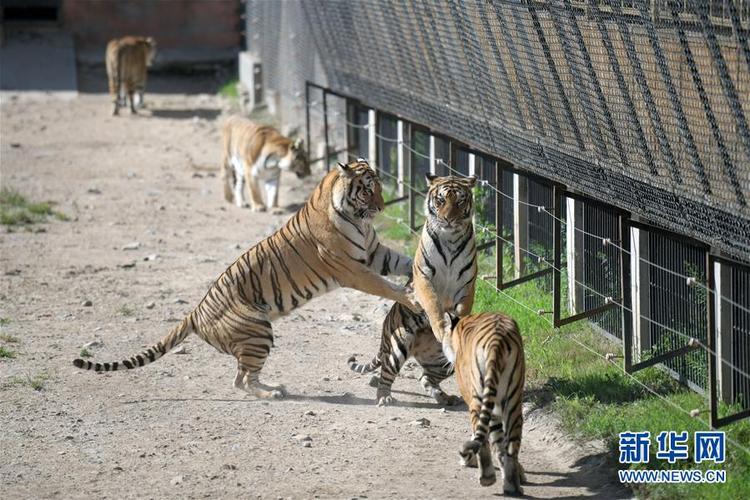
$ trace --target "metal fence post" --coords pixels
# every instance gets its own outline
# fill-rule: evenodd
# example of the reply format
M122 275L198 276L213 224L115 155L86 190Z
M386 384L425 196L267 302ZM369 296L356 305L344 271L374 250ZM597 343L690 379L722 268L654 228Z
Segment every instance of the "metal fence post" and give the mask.
M399 197L405 196L404 189L404 184L407 182L405 176L410 170L411 159L407 147L407 140L410 136L409 125L402 120L398 120L397 125L397 155L398 169L397 173L398 183L397 188Z
M378 166L377 145L377 112L373 109L369 109L368 112L368 158L367 158L373 168L377 170Z
M312 147L311 144L310 119L310 86L308 80L305 83L305 95L306 117L305 115L306 123L306 141L305 143L307 164L310 165L310 152Z
M553 212L555 216L553 223L553 250L554 254L553 283L553 324L556 328L560 326L561 312L561 269L562 265L561 256L561 249L562 229L561 225L562 199L562 191L561 187L555 184L553 187Z
M503 227L503 198L501 194L503 191L503 169L499 161L495 161L496 181L498 192L495 197L495 211L496 247L495 258L496 256L496 287L500 290L503 280L504 267L503 258L503 239L501 238Z
M731 298L733 294L732 285L732 267L720 261L714 261L715 293L713 297L708 297L707 300L713 300L716 313L716 323L717 339L716 352L720 359L732 361L733 308L723 301L723 297ZM717 382L721 401L733 402L733 373L732 366L728 363L720 363L717 372Z
M622 327L623 346L624 354L624 368L627 373L631 372L633 363L632 355L633 335L633 319L631 315L626 313L625 308L633 310L631 292L630 228L629 220L629 216L621 213L618 218L621 250L620 253L620 292Z
M524 275L525 267L525 250L528 249L528 205L526 204L528 197L528 178L514 173L514 188L513 192L514 210L514 256L515 276L516 280Z
M329 136L328 119L327 96L327 92L324 88L323 93L323 98L324 128L325 150L324 155L326 171L327 173L330 169L330 157Z
M707 308L707 341L709 377L708 385L710 408L710 424L712 428L717 428L718 412L717 384L716 369L716 314L715 301L711 299L711 294L715 295L716 291L714 277L713 259L710 251L706 251L706 275L708 295L706 302Z

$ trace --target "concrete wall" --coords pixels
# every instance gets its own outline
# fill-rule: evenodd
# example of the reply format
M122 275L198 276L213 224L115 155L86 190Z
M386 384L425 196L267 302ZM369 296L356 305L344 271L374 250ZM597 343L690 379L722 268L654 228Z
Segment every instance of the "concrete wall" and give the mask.
M111 38L127 35L148 35L156 38L159 51L157 63L213 61L234 59L240 47L242 23L240 18L241 0L175 0L165 1L143 0L62 0L61 25L74 35L79 59L86 62L102 62L106 45Z

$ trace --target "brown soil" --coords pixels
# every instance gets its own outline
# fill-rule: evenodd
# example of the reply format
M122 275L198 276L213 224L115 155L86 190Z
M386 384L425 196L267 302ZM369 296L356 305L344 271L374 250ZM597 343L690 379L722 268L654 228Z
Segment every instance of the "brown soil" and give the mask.
M342 289L307 305L274 324L276 343L262 376L266 383L284 383L291 394L284 401L258 401L232 388L236 362L192 336L185 343L187 354L171 354L144 369L106 374L78 371L71 363L87 342L102 343L88 348L98 361L116 361L158 340L202 297L212 280L243 251L277 228L290 215L255 214L224 203L216 166L220 156L218 128L226 103L210 94L163 93L145 95L150 109L137 116L111 117L108 96L85 93L72 100L2 96L2 186L15 188L33 200L54 200L71 221L55 221L0 233L0 316L11 319L1 332L21 339L16 345L0 340L1 346L18 351L16 359L0 359L0 477L4 498L43 497L214 497L479 498L502 494L501 483L482 489L474 470L460 468L458 449L470 435L466 408L443 410L420 391L417 368L408 365L394 386L397 405L378 409L367 377L350 373L345 359L355 352L363 359L373 354L379 343L380 324L389 305L383 300ZM619 485L600 446L577 444L559 432L548 414L535 412L527 417L521 458L530 482L524 489L532 497L600 496L607 498L630 496ZM284 177L281 205L301 203L316 181ZM448 392L457 393L454 381L443 384ZM411 424L422 417L431 423L425 427ZM311 447L305 447L299 436L310 436ZM133 241L140 244L136 250L122 250ZM31 387L35 378L44 387Z

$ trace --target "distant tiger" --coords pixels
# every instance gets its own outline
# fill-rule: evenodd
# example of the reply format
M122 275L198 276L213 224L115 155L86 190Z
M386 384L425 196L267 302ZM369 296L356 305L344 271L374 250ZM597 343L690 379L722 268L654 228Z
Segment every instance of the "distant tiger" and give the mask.
M525 376L525 365L523 343L517 324L511 317L497 313L481 313L467 316L463 318L451 317L450 334L446 335L448 342L443 342L445 354L453 362L460 392L469 409L472 432L472 439L464 443L460 452L462 465L476 467L479 458L480 484L485 487L494 484L496 480L495 470L490 452L490 445L494 448L504 472L503 491L507 494L523 494L521 483L525 481L525 474L518 460L521 443L523 422L522 405Z
M425 222L415 258L413 271L414 289L424 313L414 313L395 303L383 323L380 350L369 365L360 365L353 356L348 361L352 370L362 373L381 367L376 397L378 405L386 405L392 401L391 386L404 363L413 355L424 370L420 380L424 388L441 405L453 404L454 400L440 389L439 384L453 372L443 355L440 341L443 337L444 329L443 310L462 316L470 313L474 297L474 283L476 276L476 248L473 230L473 206L472 189L476 178L439 177L428 173L429 188L425 202ZM435 318L430 326L429 315Z
M118 115L120 106L126 106L126 95L129 99L131 112L136 114L136 107L143 107L144 103L143 99L147 77L147 68L152 64L156 51L156 41L151 37L143 37L128 36L112 40L107 44L105 59L109 85L109 91L114 104L113 115Z
M422 368L420 382L425 391L431 395L439 405L452 405L461 399L447 394L438 385L453 373L453 366L443 354L441 344L434 336L424 313L416 313L396 302L384 320L379 351L368 364L359 364L354 356L348 359L349 368L358 373L369 373L381 367L380 376L373 379L374 385L377 389L376 399L379 406L392 403L391 390L392 384L406 361L413 356Z
M310 174L310 170L301 139L293 140L284 136L275 128L258 124L241 117L230 117L223 127L222 173L225 199L241 207L245 206L245 184L247 184L250 195L250 205L253 211L265 211L267 206L273 209L278 208L278 195L281 170L293 171L300 179Z
M259 375L273 344L272 321L301 306L313 298L340 287L347 287L400 302L416 308L406 288L390 282L380 276L388 274L407 275L411 268L411 259L390 249L379 242L372 223L373 217L384 208L381 184L376 174L364 160L335 168L317 186L304 206L277 232L255 245L242 255L221 274L194 310L164 338L142 353L120 362L98 363L76 358L74 365L79 368L97 371L110 371L136 368L155 361L185 339L189 334L194 333L219 350L236 357L238 365L234 386L262 398L283 397L284 388L265 385L259 381Z

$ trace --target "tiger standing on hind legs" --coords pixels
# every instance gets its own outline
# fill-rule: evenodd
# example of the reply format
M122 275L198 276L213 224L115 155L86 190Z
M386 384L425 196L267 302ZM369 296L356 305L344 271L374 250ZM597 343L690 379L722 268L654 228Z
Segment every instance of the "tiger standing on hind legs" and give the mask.
M303 207L280 229L245 252L220 275L194 310L164 338L148 349L128 359L112 363L101 363L78 359L73 362L77 368L98 371L110 371L136 368L155 361L193 332L220 351L235 356L238 366L234 386L261 398L275 398L284 396L284 387L266 385L260 382L259 375L273 344L271 321L288 313L314 298L339 287L347 287L400 302L406 306L418 309L406 288L390 282L380 275L408 275L411 269L411 259L390 249L379 242L372 223L373 217L384 208L381 185L377 175L364 160L345 165L340 164L319 183Z
M474 298L474 285L477 273L475 240L473 230L473 202L472 189L476 181L475 177L461 178L453 176L440 177L428 173L429 188L425 201L425 222L414 260L413 275L415 293L424 312L416 313L398 303L394 304L383 323L380 350L369 364L359 364L353 356L348 359L349 368L358 373L370 372L380 366L381 370L377 383L376 401L379 406L392 403L391 387L402 366L412 355L424 370L420 380L424 389L441 405L453 405L456 398L443 392L438 384L453 373L453 368L443 354L441 343L446 326L443 316L445 310L461 316L470 314Z
M129 97L131 113L136 114L136 107L144 107L143 99L147 77L147 68L152 64L156 51L156 41L151 37L143 37L128 36L111 40L106 47L105 62L108 77L109 91L114 104L113 115L118 115L120 107L126 105L126 96Z
M447 341L442 341L446 356L453 362L460 392L469 409L472 432L472 439L464 443L460 452L462 465L472 467L479 466L481 486L489 486L495 483L496 475L489 447L494 448L503 470L503 491L507 494L523 494L521 483L526 481L523 469L518 461L522 435L523 420L522 405L525 376L525 362L522 338L516 322L508 316L497 313L482 313L459 318L451 315L449 324L450 332L446 333Z

